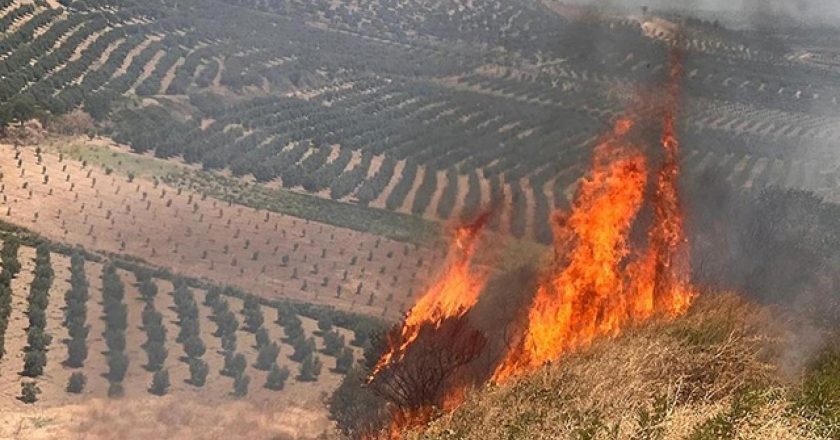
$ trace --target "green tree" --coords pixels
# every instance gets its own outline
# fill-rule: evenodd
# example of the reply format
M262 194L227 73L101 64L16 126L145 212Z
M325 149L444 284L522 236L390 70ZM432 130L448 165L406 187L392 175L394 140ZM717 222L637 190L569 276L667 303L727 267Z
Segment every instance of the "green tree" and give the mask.
M250 376L241 373L234 378L234 388L233 395L239 397L245 397L248 393L248 389L250 382Z
M37 108L37 102L33 96L27 93L17 95L13 100L9 109L9 115L12 120L17 120L22 128L24 123L36 116Z
M353 366L354 361L354 357L353 350L349 348L344 348L341 353L341 355L336 358L335 372L343 374L347 374Z
M267 331L264 327L260 327L255 333L256 347L258 350L271 342Z
M35 382L21 382L21 394L18 399L27 404L31 404L35 403L38 399L38 395L42 392Z
M274 365L278 356L280 349L277 343L272 342L272 343L266 345L261 348L258 353L256 362L254 367L260 370L267 371Z
M79 372L73 372L68 380L68 384L66 389L68 393L78 394L82 392L86 384L86 377L83 373Z
M109 381L116 383L122 382L130 362L127 357L123 352L113 351L112 352L108 352L107 359L109 370L107 374Z
M164 343L159 341L151 341L145 344L145 349L147 356L147 362L145 369L149 371L153 371L160 370L163 366L168 355L168 351L166 348Z
M151 385L148 391L152 394L159 396L165 395L168 391L170 384L169 374L167 369L161 369L154 373Z
M191 358L200 358L206 351L206 346L198 335L191 335L184 343L184 348L187 355Z
M314 356L310 354L303 361L300 366L298 380L300 381L307 382L316 381L321 372L322 366L321 362L318 356Z
M205 384L207 376L209 372L209 368L207 364L204 360L195 358L191 358L189 361L190 376L189 383L197 387L201 387Z
M366 371L360 368L352 368L342 380L338 387L329 398L327 403L330 419L335 421L338 428L347 438L356 438L366 433L373 432L384 424L389 418L385 400L372 392L365 384L367 375Z
M247 366L247 362L244 355L240 353L236 354L232 353L228 353L225 357L223 368L220 373L223 375L235 378L242 374Z
M331 314L327 313L323 313L319 318L317 323L319 331L322 333L328 332L328 331L332 330L333 322Z
M109 387L107 392L108 398L120 398L124 396L124 388L120 382L109 382Z
M65 363L66 366L72 368L80 368L83 366L88 354L88 350L85 338L72 338L67 341L68 357Z
M301 362L315 351L316 347L314 339L311 337L307 339L303 339L302 337L294 341L293 340L294 352L290 357L293 361Z
M324 333L323 337L325 346L322 353L332 356L336 356L340 354L345 345L344 337L340 335L337 331L335 330Z
M24 367L21 373L23 376L30 377L37 377L43 374L43 369L46 364L46 353L41 350L30 350L25 353L24 358Z
M272 365L266 380L265 388L273 390L283 390L286 381L290 375L290 371L285 367L280 368L276 363L272 364Z

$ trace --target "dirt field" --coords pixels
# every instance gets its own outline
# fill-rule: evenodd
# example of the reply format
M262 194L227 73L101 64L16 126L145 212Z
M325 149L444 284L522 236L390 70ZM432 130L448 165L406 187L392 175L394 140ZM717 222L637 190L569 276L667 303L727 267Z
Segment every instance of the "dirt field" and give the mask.
M88 338L88 356L82 368L74 370L62 365L68 353L62 340L67 337L67 329L62 326L64 296L69 284L69 258L54 254L51 261L56 274L50 293L47 330L53 337L44 374L35 380L42 391L36 404L26 405L19 401L23 350L26 343L26 298L32 277L34 249L21 246L20 257L23 269L13 283L14 290L12 319L7 334L7 355L0 363L0 410L4 415L0 421L0 439L77 438L83 439L116 438L149 439L172 438L314 438L329 426L323 400L339 383L341 375L330 371L335 365L335 358L319 353L324 368L317 382L300 382L295 380L300 364L288 359L294 348L282 342L278 363L289 368L291 375L284 390L274 391L264 388L267 373L253 368L257 354L254 335L240 329L237 334L237 352L244 354L247 360L246 374L251 378L248 395L240 400L231 396L233 380L218 373L223 363L219 338L212 336L216 325L209 319L210 307L203 305L205 291L193 291L199 309L201 338L208 348L202 357L211 368L206 384L199 388L184 382L189 376L188 365L179 359L184 354L182 346L174 341L179 331L170 282L155 279L159 291L154 301L155 307L164 317L168 355L164 366L169 370L171 385L167 396L157 397L147 393L153 374L145 369L146 355L141 346L147 337L140 325L143 303L140 299L133 272L118 271L126 287L125 303L128 307L128 324L125 350L130 362L123 384L126 396L116 400L107 398L105 343L102 336L106 324L102 318L101 263L87 262L85 267L91 289L86 323L91 326ZM282 327L276 323L277 311L263 306L266 327L272 340L279 343L284 335ZM85 389L79 396L64 391L72 371L81 371L88 377ZM236 298L226 298L241 323L244 319L241 313L242 301ZM302 318L305 334L312 335L318 325L314 320ZM348 342L352 337L352 332L338 328ZM318 348L323 348L323 338L316 336ZM361 358L361 350L354 347L355 359Z
M58 242L81 245L88 249L135 256L157 266L171 268L174 272L232 285L268 298L286 298L331 305L347 310L395 319L412 303L414 295L423 290L442 256L429 249L389 240L373 235L227 203L139 178L132 179L45 151L38 159L35 148L1 145L0 166L3 199L0 205L0 218L24 226Z

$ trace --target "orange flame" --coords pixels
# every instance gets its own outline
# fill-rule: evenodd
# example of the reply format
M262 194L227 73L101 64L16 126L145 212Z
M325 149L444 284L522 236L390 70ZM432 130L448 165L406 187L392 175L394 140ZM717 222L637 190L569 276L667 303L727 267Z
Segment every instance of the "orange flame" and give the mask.
M672 51L670 77L664 109L662 143L663 159L656 175L650 200L654 217L647 233L648 245L642 252L631 252L627 239L644 204L648 178L648 167L644 151L629 140L636 121L629 117L620 118L595 149L592 170L581 182L571 214L559 211L553 216L555 232L555 263L540 282L527 312L527 320L519 341L510 347L496 367L492 377L497 382L531 371L569 351L589 345L597 337L617 335L624 328L657 315L672 317L685 313L695 295L689 283L688 249L679 194L679 140L676 133L676 116L679 105L679 84L683 73L680 57ZM487 275L471 273L470 266L477 240L488 218L486 213L473 224L457 229L450 250L451 261L443 275L408 313L401 328L393 334L387 350L373 370L371 380L390 365L404 360L407 350L418 339L420 329L430 325L438 331L444 319L462 317L476 304ZM368 439L396 439L406 430L431 420L436 410L451 411L462 403L467 388L451 385L439 407L392 408L391 421L386 430Z
M568 224L577 242L569 255L566 268L555 268L545 281L539 285L528 315L528 327L523 340L509 352L495 373L495 379L499 381L515 374L532 370L568 351L588 343L598 335L615 334L624 319L622 312L627 306L621 294L624 282L619 267L621 260L627 255L626 236L643 203L647 174L645 156L628 148L625 138L633 125L633 120L624 118L617 121L611 134L596 147L594 165L591 176L583 180L579 188L574 209L568 219Z
M686 311L693 297L693 292L688 286L688 256L678 184L680 170L679 157L679 141L676 134L675 117L679 103L679 83L683 72L678 52L672 50L670 77L663 121L663 133L661 141L664 154L663 162L657 176L655 192L652 199L654 218L649 233L649 248L640 262L631 269L631 276L634 280L636 293L633 313L636 319L648 319L656 310L670 316L678 316Z
M416 341L422 326L429 325L436 327L445 319L463 316L475 305L486 280L487 274L474 273L471 269L471 261L474 254L480 237L490 217L490 212L485 212L470 224L456 228L449 250L449 264L442 276L426 292L408 312L398 334L389 340L387 349L372 371L371 379L391 363L401 362L408 348Z
M567 225L575 241L564 266L559 263L540 284L528 312L527 326L520 341L509 349L496 369L493 377L497 382L531 371L569 351L588 345L598 336L614 336L627 326L659 314L675 316L685 312L694 296L688 284L687 251L678 186L679 170L679 143L676 133L675 120L682 69L679 57L672 53L672 65L663 122L662 146L665 156L657 174L652 201L654 218L648 234L649 246L639 260L623 267L622 261L629 255L627 239L634 221L643 204L647 173L644 155L626 139L634 121L624 117L615 123L611 134L596 147L593 169L590 176L582 181Z

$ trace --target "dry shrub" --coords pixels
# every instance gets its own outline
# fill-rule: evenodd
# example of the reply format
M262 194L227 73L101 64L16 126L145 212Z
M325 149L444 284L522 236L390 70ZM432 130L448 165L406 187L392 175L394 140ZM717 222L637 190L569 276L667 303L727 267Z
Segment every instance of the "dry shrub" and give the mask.
M599 341L588 349L572 354L528 377L500 386L490 385L472 394L461 408L433 423L425 433L409 433L407 439L621 439L644 440L728 438L703 436L720 429L733 431L740 438L774 438L783 439L814 438L803 431L802 421L788 411L786 386L775 365L784 349L787 334L776 312L749 303L734 294L703 294L688 315L672 322L655 322L626 332L617 338Z

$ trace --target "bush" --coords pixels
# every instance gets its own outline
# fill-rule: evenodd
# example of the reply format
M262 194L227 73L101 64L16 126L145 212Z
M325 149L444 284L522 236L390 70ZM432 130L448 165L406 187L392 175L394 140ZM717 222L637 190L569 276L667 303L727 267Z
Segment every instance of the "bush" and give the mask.
M206 351L206 346L198 335L191 335L184 343L184 347L185 351L190 358L200 358Z
M340 384L327 401L330 419L335 421L338 428L346 437L353 438L361 433L368 433L382 426L383 422L389 418L384 399L374 394L365 384L367 373L359 368L352 368L343 379Z
M247 365L247 362L243 354L226 353L223 368L219 373L223 375L235 378L241 375L244 371Z
M316 381L321 372L322 364L319 357L309 354L303 361L300 366L298 380L304 382L309 382Z
M23 376L30 377L37 377L43 374L43 369L46 364L46 353L41 350L32 350L25 353L24 358L24 367L21 373Z
M66 390L70 393L78 394L82 392L86 384L86 377L83 373L79 372L73 372L70 376Z
M266 381L265 388L273 390L283 390L286 381L290 375L290 371L285 367L280 368L275 362L271 367Z
M124 388L120 382L110 382L107 394L109 398L120 398L124 396Z
M200 359L192 358L189 361L190 376L189 383L197 387L201 387L205 384L207 376L209 372L209 368L206 362Z
M322 353L332 356L338 356L341 352L345 345L344 337L340 335L337 331L334 330L324 333L323 337L325 346Z
M267 331L263 326L255 332L256 347L254 348L260 349L271 342Z
M162 368L168 355L168 352L163 343L156 341L152 341L145 344L145 349L147 356L147 364L144 368L149 371L155 371Z
M334 371L338 373L345 374L349 372L352 367L354 363L354 357L353 350L349 348L343 348L341 355L337 357Z
M292 342L294 349L294 353L290 357L290 359L297 362L301 362L313 353L315 352L316 347L314 339L311 336L308 340L301 337Z
M36 384L35 382L21 382L21 394L18 399L27 404L33 404L38 400L38 396L41 392L40 388Z
M233 395L237 397L245 397L248 393L248 389L250 381L250 377L245 374L240 374L235 377L234 382L234 388Z
M73 337L67 341L68 357L65 363L66 366L72 368L79 368L83 367L86 358L88 354L88 351L85 337Z
M256 362L254 367L260 370L267 371L274 365L280 351L280 347L275 343L273 342L266 345L261 348L258 353Z
M128 367L129 361L126 355L122 352L109 352L107 356L107 361L109 369L108 373L106 375L110 382L117 383L121 382L123 380Z
M170 384L169 374L167 369L161 369L154 373L151 385L148 391L152 394L159 396L165 395L168 391Z

